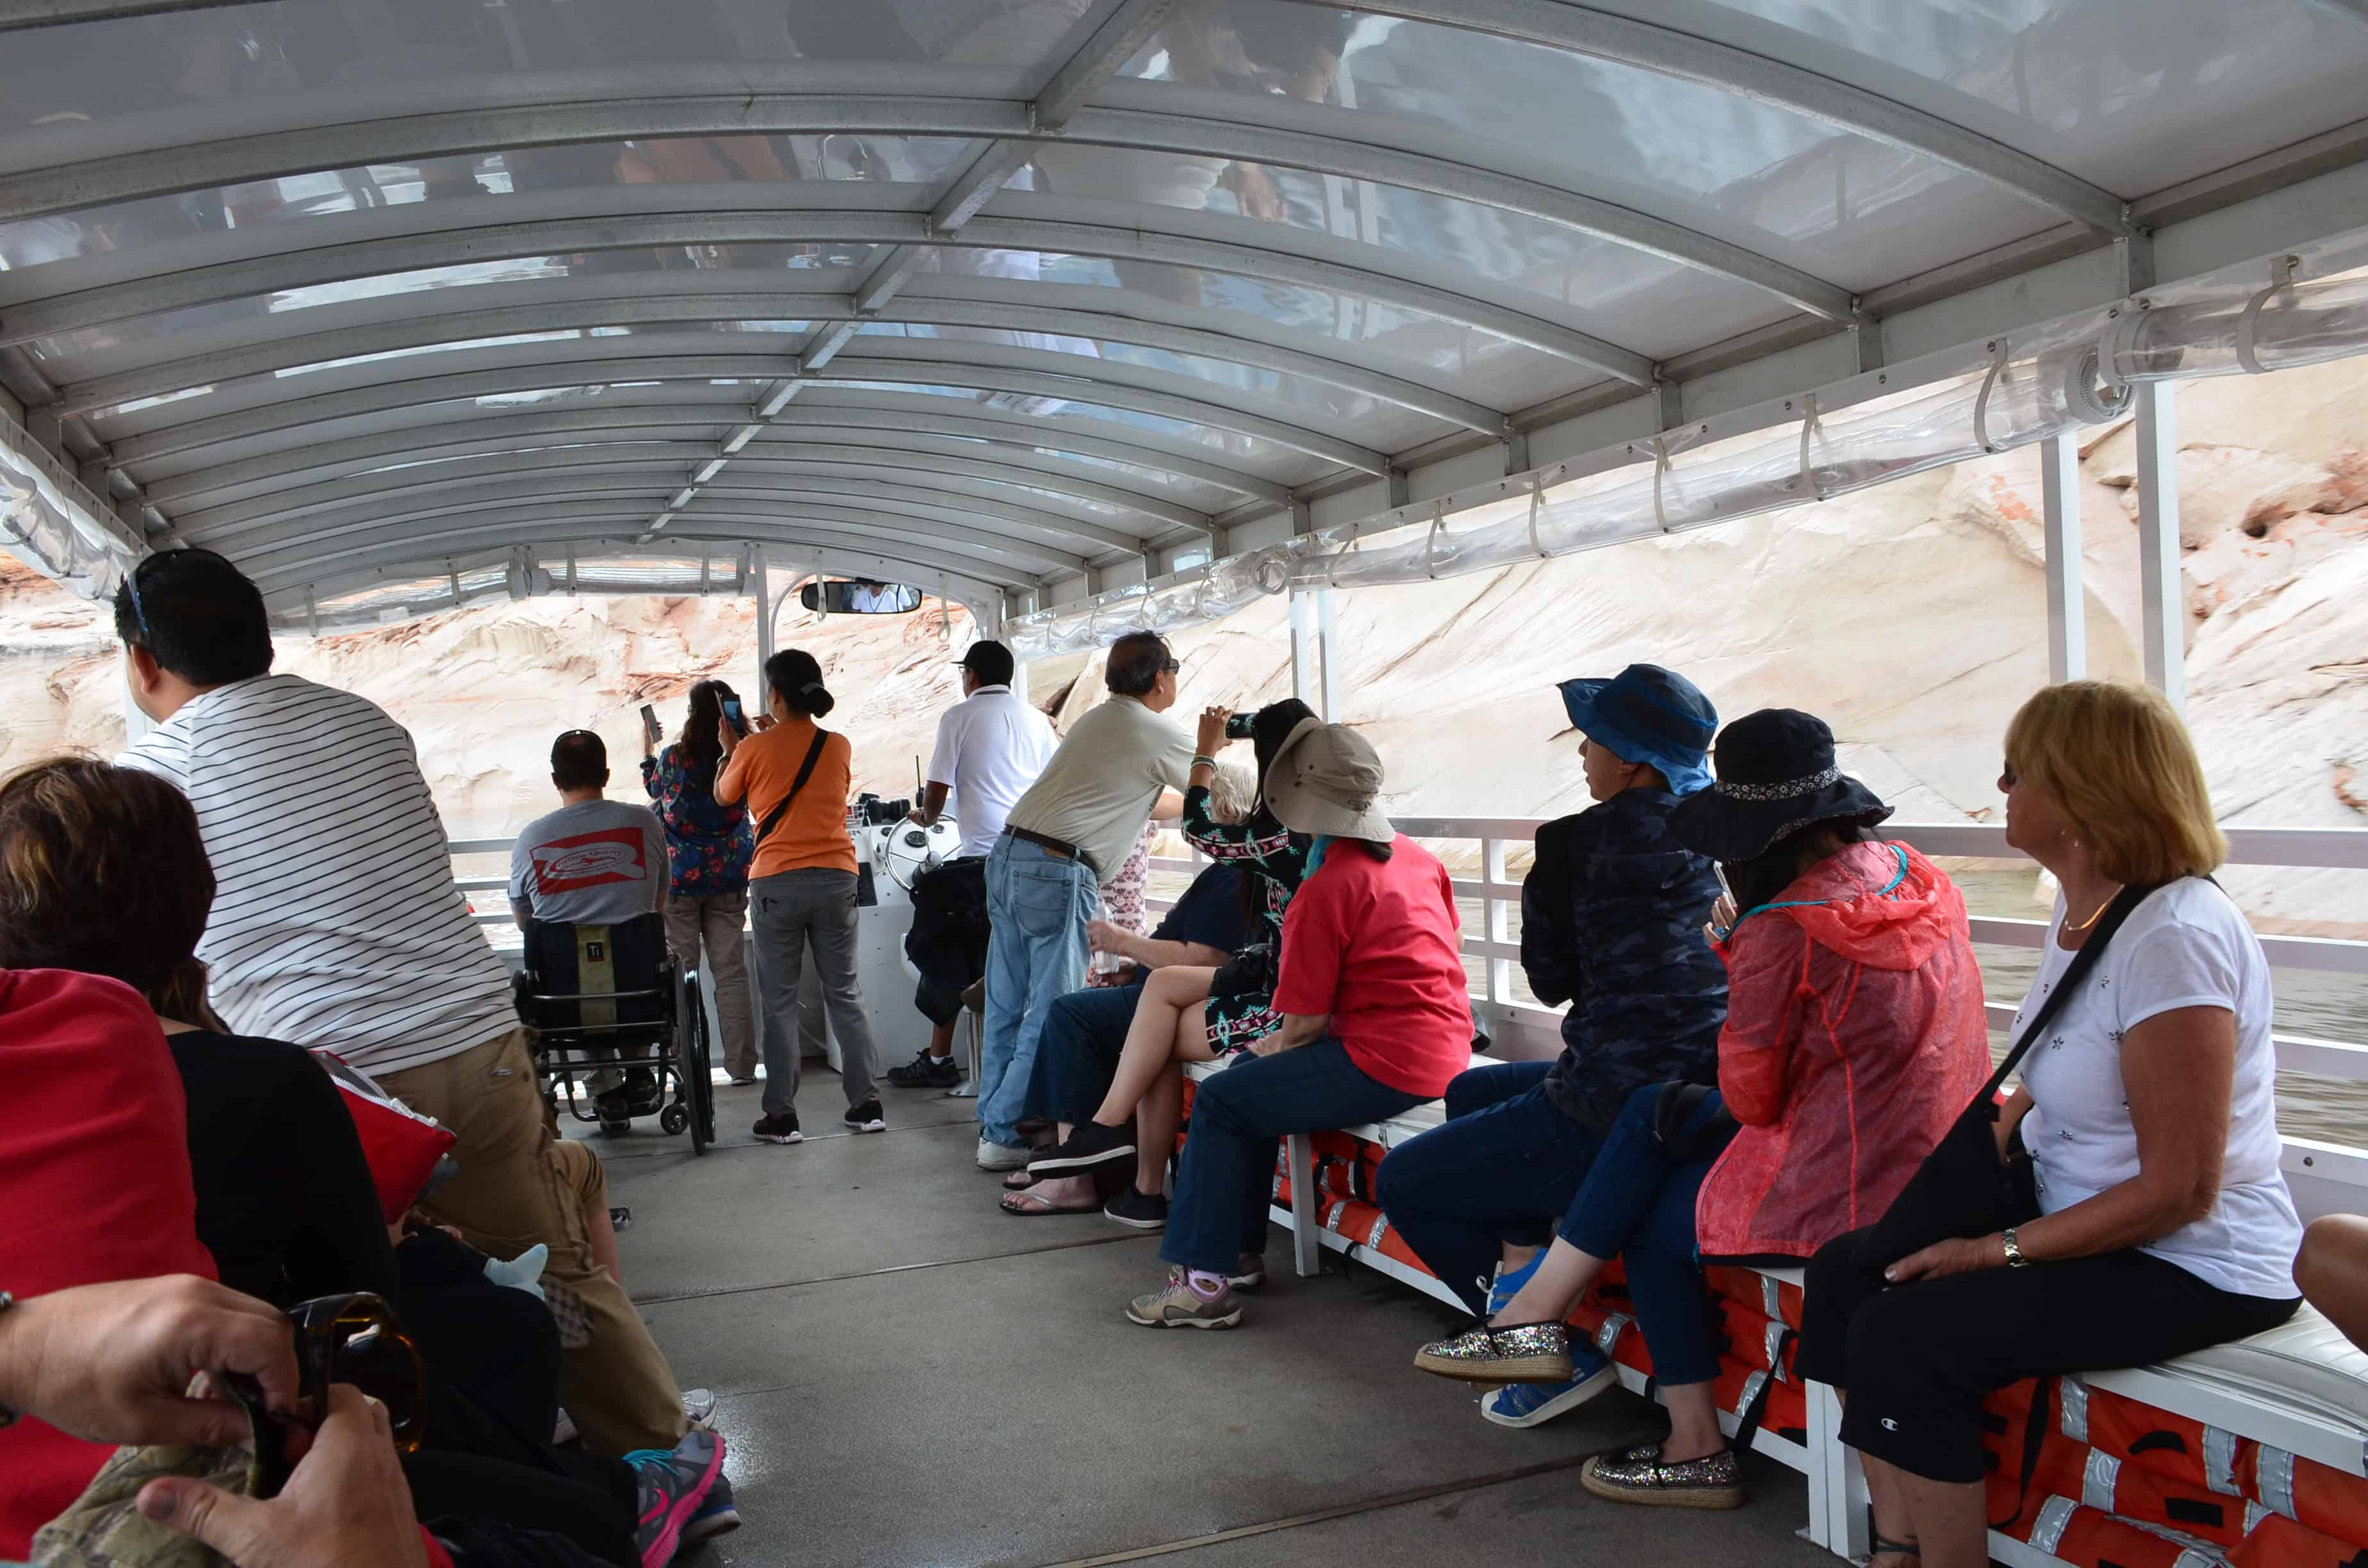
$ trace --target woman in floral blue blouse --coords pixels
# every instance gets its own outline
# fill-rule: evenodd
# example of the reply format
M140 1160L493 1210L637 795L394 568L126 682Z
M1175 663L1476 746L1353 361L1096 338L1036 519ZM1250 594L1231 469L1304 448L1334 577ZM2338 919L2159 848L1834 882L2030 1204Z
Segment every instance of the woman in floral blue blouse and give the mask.
M753 1082L757 1062L744 943L755 833L745 804L721 805L712 795L721 755L718 732L724 699L738 700L735 691L722 680L702 680L690 688L688 718L678 740L642 763L644 782L664 824L672 874L664 915L669 946L684 965L700 964L702 942L722 1028L725 1064L733 1084Z

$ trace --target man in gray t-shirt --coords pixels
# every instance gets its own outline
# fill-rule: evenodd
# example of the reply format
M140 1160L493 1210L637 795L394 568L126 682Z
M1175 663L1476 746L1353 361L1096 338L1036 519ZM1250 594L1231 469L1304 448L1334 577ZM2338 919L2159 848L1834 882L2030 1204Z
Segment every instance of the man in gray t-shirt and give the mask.
M530 919L577 925L612 925L663 908L669 881L668 854L661 821L648 807L607 800L602 794L609 777L604 744L597 734L577 729L558 736L552 752L552 779L564 804L535 821L518 835L512 852L507 897L520 928Z

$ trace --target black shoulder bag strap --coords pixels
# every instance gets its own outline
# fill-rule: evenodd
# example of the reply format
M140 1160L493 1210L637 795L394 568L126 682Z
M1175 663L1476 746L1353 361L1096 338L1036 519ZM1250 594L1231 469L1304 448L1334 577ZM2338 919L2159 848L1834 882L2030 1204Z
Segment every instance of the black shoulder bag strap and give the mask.
M817 732L787 795L767 813L757 832L755 842L759 846L775 829L809 780L815 768L830 733L817 728Z
M1998 1094L2095 963L2119 928L2142 902L2168 883L2126 886L2114 896L2082 946L2075 951L2066 969L1974 1103L1987 1106L1987 1119L1993 1122L1998 1119ZM2052 944L2056 933L2051 928L2045 939Z

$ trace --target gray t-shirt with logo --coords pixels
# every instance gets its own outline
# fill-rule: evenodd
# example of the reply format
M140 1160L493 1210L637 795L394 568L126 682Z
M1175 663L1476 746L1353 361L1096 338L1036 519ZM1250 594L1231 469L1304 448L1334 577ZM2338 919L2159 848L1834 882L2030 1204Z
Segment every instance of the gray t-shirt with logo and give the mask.
M508 894L513 904L525 906L535 919L557 923L613 925L661 907L669 879L667 851L661 821L649 807L598 799L565 806L534 821L518 835L512 853Z

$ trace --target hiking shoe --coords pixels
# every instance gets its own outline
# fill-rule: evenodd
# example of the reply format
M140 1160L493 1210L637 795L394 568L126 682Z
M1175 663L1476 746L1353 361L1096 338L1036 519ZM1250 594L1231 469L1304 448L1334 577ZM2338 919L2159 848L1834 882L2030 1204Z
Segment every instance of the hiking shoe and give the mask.
M718 1403L717 1397L712 1391L704 1388L681 1390L681 1402L686 1421L690 1430L713 1430L713 1419Z
M763 1116L754 1126L752 1134L760 1141L780 1144L793 1144L804 1141L794 1109Z
M711 1431L688 1434L672 1450L644 1449L625 1454L624 1461L637 1471L638 1499L636 1539L643 1568L665 1568L678 1549L684 1526L701 1506L721 1474L725 1445L723 1437Z
M1142 1195L1130 1181L1104 1205L1102 1211L1106 1217L1136 1229L1147 1231L1164 1230L1167 1220L1169 1202L1164 1195Z
M1559 1322L1490 1327L1484 1324L1454 1337L1422 1346L1413 1363L1419 1369L1451 1379L1497 1384L1532 1381L1567 1381L1575 1375L1566 1325Z
M739 1528L741 1521L729 1479L719 1472L701 1505L684 1524L680 1532L678 1550L687 1551L710 1539L723 1535Z
M1584 1461L1579 1473L1581 1483L1592 1494L1611 1500L1640 1505L1712 1509L1739 1508L1745 1501L1736 1456L1730 1447L1711 1455L1678 1464L1662 1463L1660 1444L1635 1447L1617 1455L1600 1455Z
M1243 1253L1240 1258L1237 1272L1228 1277L1227 1284L1235 1290L1251 1290L1258 1289L1267 1283L1268 1277L1263 1256L1256 1254Z
M951 1056L935 1057L924 1049L911 1062L889 1070L884 1077L892 1086L921 1088L951 1088L961 1081L961 1070Z
M1212 1299L1204 1300L1191 1289L1183 1267L1171 1267L1168 1283L1165 1289L1135 1297L1125 1311L1129 1319L1141 1325L1167 1328L1228 1329L1237 1325L1241 1318L1241 1303L1229 1287Z
M843 1122L850 1131L859 1133L886 1131L886 1125L881 1102L874 1097L844 1112Z
M982 1136L978 1144L976 1163L984 1170L1000 1172L1022 1169L1030 1164L1032 1151L1024 1146L1000 1144Z
M1132 1124L1115 1128L1091 1121L1076 1124L1071 1137L1039 1153L1028 1164L1030 1173L1039 1176L1069 1175L1132 1159L1135 1155L1136 1143Z
M1502 1426L1525 1428L1545 1424L1587 1403L1620 1381L1615 1369L1600 1352L1582 1342L1570 1346L1573 1378L1562 1381L1513 1383L1489 1392L1480 1404L1485 1420Z

